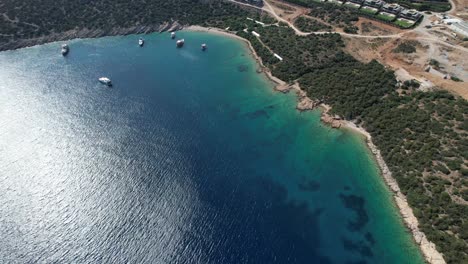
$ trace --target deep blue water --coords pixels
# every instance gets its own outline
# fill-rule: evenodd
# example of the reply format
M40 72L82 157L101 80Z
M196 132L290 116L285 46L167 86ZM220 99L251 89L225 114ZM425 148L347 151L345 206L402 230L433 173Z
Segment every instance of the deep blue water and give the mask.
M331 129L320 124L318 111L299 113L295 108L295 95L274 92L271 83L261 74L256 73L257 66L244 44L236 40L204 33L178 32L186 41L186 47L177 49L167 33L148 35L143 49L137 46L138 36L114 37L70 42L71 51L65 59L59 54L61 42L0 53L0 259L6 263L52 262L57 263L423 263L421 255L401 221L373 160L359 136L345 131ZM101 86L96 79L102 76L110 77L115 85L111 88ZM207 52L200 51L200 43L209 43Z

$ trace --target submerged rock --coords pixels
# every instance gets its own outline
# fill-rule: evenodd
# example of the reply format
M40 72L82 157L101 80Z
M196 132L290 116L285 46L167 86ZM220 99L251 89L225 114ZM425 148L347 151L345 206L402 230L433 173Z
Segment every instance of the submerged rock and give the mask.
M244 65L239 65L237 68L239 72L246 72L248 70L248 66Z

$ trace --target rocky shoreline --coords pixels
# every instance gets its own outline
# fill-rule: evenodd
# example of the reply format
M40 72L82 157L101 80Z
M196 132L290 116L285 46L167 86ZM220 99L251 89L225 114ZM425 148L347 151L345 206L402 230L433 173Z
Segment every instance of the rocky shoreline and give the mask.
M298 102L296 107L299 111L303 111L312 110L319 107L322 108L321 119L322 122L328 124L333 128L340 128L343 124L343 120L339 116L330 114L331 107L325 104L320 100L315 100L308 97L306 92L300 88L299 84L296 83L292 85L276 85L275 90L285 93L290 91L291 89L295 90L298 97Z
M409 230L410 230L415 241L419 246L427 262L433 264L444 264L446 263L441 253L437 251L435 244L429 241L424 233L419 230L419 223L412 209L409 205L405 195L401 191L396 181L381 155L380 151L372 141L371 135L364 128L356 126L353 122L345 120L336 115L332 115L330 112L332 107L318 100L313 100L308 97L305 91L301 90L298 84L290 85L285 85L284 82L278 84L275 89L284 93L294 89L298 96L298 103L296 108L301 111L311 110L320 107L322 108L321 119L322 122L329 125L333 128L342 128L350 129L364 136L366 143L376 160L381 172L382 177L393 193L393 197L405 224Z
M401 191L396 181L393 177L380 152L372 141L372 137L364 128L356 126L353 122L345 120L338 116L330 113L332 107L319 100L314 100L308 97L306 92L300 88L299 83L289 84L279 79L272 75L269 69L265 67L261 59L256 53L249 41L229 32L217 29L198 27L189 27L188 30L218 33L239 39L245 42L249 47L254 57L261 67L261 73L265 73L269 79L276 83L275 90L286 93L293 89L298 97L298 102L296 108L300 111L305 111L314 109L318 107L322 107L321 121L336 129L341 128L350 129L357 132L365 137L366 143L376 160L385 182L393 193L393 197L405 224L411 233L415 241L418 245L426 261L432 264L444 264L446 263L441 253L437 251L435 244L429 241L426 236L419 228L419 223L405 196Z
M401 191L396 181L393 177L378 149L372 141L370 134L366 133L366 142L369 148L375 157L378 164L381 170L383 178L393 193L394 199L399 209L405 223L411 232L416 242L419 246L425 258L429 263L436 264L444 264L446 263L441 253L437 251L435 244L429 241L424 233L418 229L419 223L413 212L412 208L409 205L405 195Z
M278 85L275 89L282 92L287 92L292 89L296 90L298 97L298 103L296 108L301 111L311 110L320 107L322 108L321 119L322 122L329 125L333 128L345 128L350 129L364 136L366 143L376 160L381 172L382 177L393 193L393 197L405 224L409 230L410 230L415 241L419 246L427 262L433 264L444 264L446 263L441 253L437 251L435 244L429 241L424 233L419 228L419 223L412 209L409 205L405 195L401 191L396 180L393 178L392 174L381 155L380 151L372 141L372 137L366 130L361 127L356 126L353 122L345 120L338 116L330 113L331 108L332 107L318 100L313 100L308 97L305 91L301 90L298 84L287 86L282 85Z
M135 34L146 34L156 32L174 31L184 28L176 21L157 25L142 26L138 26L127 28L112 28L111 30L93 29L86 29L88 28L79 29L58 33L53 33L49 35L36 38L14 40L0 45L0 51L12 50L22 48L58 41L62 41L80 38L95 38L107 36L113 36Z
M268 78L277 84L275 90L286 93L293 89L298 96L298 102L296 108L300 111L305 111L314 109L318 107L322 107L321 121L329 125L333 128L346 128L351 129L365 136L367 145L373 154L379 166L382 175L385 181L393 193L393 196L405 223L411 232L416 242L419 246L425 258L428 263L435 264L441 264L446 263L440 252L438 252L434 244L428 240L424 233L418 229L418 221L407 201L405 196L401 191L395 179L394 179L378 149L373 143L370 134L362 128L349 121L344 120L338 116L332 116L330 112L331 107L318 100L314 100L308 97L306 92L300 88L298 83L288 84L272 75L269 69L265 67L260 57L257 55L250 42L230 32L218 29L190 26L185 29L195 31L210 32L235 38L245 42L249 47L254 57L260 66L259 73L265 73ZM59 33L54 33L47 36L37 38L13 41L0 45L0 51L11 50L57 41L61 41L79 38L94 38L106 36L110 36L136 34L145 34L155 32L161 32L179 30L185 28L175 21L173 22L150 26L141 26L129 28L115 28L108 31L97 29L83 29L75 30Z

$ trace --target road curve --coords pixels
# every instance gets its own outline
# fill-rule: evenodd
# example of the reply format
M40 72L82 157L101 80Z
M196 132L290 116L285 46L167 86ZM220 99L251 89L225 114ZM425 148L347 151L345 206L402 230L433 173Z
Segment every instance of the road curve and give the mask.
M389 38L401 38L403 35L414 31L414 29L395 34L375 36L376 35L359 35L333 31L327 32L322 31L312 32L304 32L295 27L292 23L279 16L274 10L272 6L265 0L264 1L264 7L260 7L232 0L226 0L236 4L242 5L260 10L267 12L273 16L278 21L286 23L289 27L293 29L297 35L302 36L314 35L329 34L339 34L342 36L353 38L378 39ZM422 37L412 37L407 39L421 40L426 41L433 42L455 49L468 53L468 49L463 47L450 44L436 38ZM453 4L452 0L449 1Z

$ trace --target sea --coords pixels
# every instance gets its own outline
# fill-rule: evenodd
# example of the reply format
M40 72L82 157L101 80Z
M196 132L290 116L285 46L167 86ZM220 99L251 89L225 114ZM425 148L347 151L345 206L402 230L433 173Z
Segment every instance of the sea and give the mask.
M168 33L144 35L146 45L138 47L139 35L69 40L70 52L65 58L59 53L62 41L0 53L0 263L351 263L424 263L422 255L402 220L374 159L360 135L343 129L333 129L320 122L320 110L301 112L295 109L297 98L294 92L284 94L273 90L274 84L261 72L245 42L235 39L210 33L179 31L176 37L185 39L184 47L178 49ZM97 79L104 76L112 79L113 87L100 84ZM202 42L208 45L206 52L200 49Z

